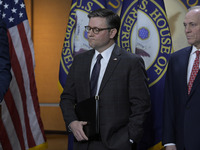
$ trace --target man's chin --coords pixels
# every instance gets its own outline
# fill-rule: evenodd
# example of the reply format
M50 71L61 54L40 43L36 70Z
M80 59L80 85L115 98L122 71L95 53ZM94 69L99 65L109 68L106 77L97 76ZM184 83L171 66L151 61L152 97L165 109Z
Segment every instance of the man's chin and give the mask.
M94 45L92 43L88 45L90 46L90 47L94 49Z
M193 45L195 45L193 44L195 43L190 40L188 40L188 44Z

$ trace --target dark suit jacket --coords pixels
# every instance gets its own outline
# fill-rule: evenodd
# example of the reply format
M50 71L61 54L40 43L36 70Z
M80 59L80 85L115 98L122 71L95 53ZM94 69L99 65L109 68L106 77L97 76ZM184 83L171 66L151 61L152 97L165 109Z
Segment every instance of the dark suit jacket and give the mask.
M0 103L3 99L4 95L6 92L9 86L11 78L10 68L11 68L9 53L9 46L8 42L7 31L5 23L1 20L0 21Z
M175 143L177 147L177 150L184 150L184 145L186 150L200 150L200 142L199 138L200 134L200 73L199 71L194 83L190 95L187 94L188 91L187 86L187 72L189 56L192 49L192 47L187 47L172 54L169 63L166 79L165 93L164 112L164 121L163 126L164 124L163 135L163 144L170 143Z
M143 124L147 114L150 109L150 98L148 88L147 78L143 60L142 58L116 46L115 46L110 59L107 66L100 88L99 92L100 100L100 132L103 144L105 145L106 149L113 150L131 150L131 145L128 139L133 139L135 143L141 139L143 132ZM81 101L90 97L90 88L89 86L91 61L95 51L91 50L76 56L70 69L70 72L67 78L66 85L63 92L61 96L61 100L60 104L63 114L66 125L67 127L73 120L78 120L76 115L74 111L74 104L78 103Z

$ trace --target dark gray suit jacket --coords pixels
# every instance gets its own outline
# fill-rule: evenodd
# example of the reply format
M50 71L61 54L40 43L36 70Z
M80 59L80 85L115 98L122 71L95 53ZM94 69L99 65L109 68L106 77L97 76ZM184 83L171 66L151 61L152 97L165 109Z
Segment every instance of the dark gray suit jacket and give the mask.
M141 139L143 132L143 124L147 114L150 110L150 97L148 87L146 71L144 65L143 59L140 57L116 46L115 47L112 53L105 72L100 88L99 92L100 100L100 132L103 143L106 149L115 150L131 150L131 145L129 139L135 140L133 142L137 142ZM89 86L91 61L95 51L94 50L90 50L86 52L76 56L70 69L69 75L68 75L65 88L61 96L61 100L60 104L63 114L66 125L67 127L73 120L78 120L76 115L74 111L74 105L79 102L90 97L90 88Z
M172 54L170 58L167 72L165 88L164 116L163 131L163 144L170 143L175 143L177 147L177 150L184 150L184 146L186 150L200 150L200 142L199 138L200 134L200 71L198 74L193 84L192 90L188 96L187 79L187 71L189 58L192 47L187 47Z
M0 103L3 99L4 95L6 92L9 86L11 78L10 68L11 68L9 52L9 45L8 41L7 32L6 24L0 19Z

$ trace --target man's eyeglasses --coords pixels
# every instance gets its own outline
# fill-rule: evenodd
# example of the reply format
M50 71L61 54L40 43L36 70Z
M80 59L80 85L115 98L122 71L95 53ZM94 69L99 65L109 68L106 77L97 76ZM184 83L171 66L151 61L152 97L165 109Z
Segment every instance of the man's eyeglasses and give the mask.
M85 28L86 32L90 32L88 31L92 30L94 34L98 34L99 32L105 30L109 30L113 28L99 28L95 27L93 28L89 26L85 26Z

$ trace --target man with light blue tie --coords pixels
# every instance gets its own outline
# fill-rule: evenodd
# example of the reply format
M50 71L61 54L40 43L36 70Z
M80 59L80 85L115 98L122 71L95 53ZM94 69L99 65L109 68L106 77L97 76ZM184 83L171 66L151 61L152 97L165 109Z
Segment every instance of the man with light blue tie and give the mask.
M164 111L163 134L163 140L162 140L166 150L200 150L200 142L199 138L200 134L200 80L199 61L200 39L200 6L195 6L190 8L186 15L184 20L185 32L188 42L191 46L182 49L172 54L170 58L167 72L166 77L165 92Z

